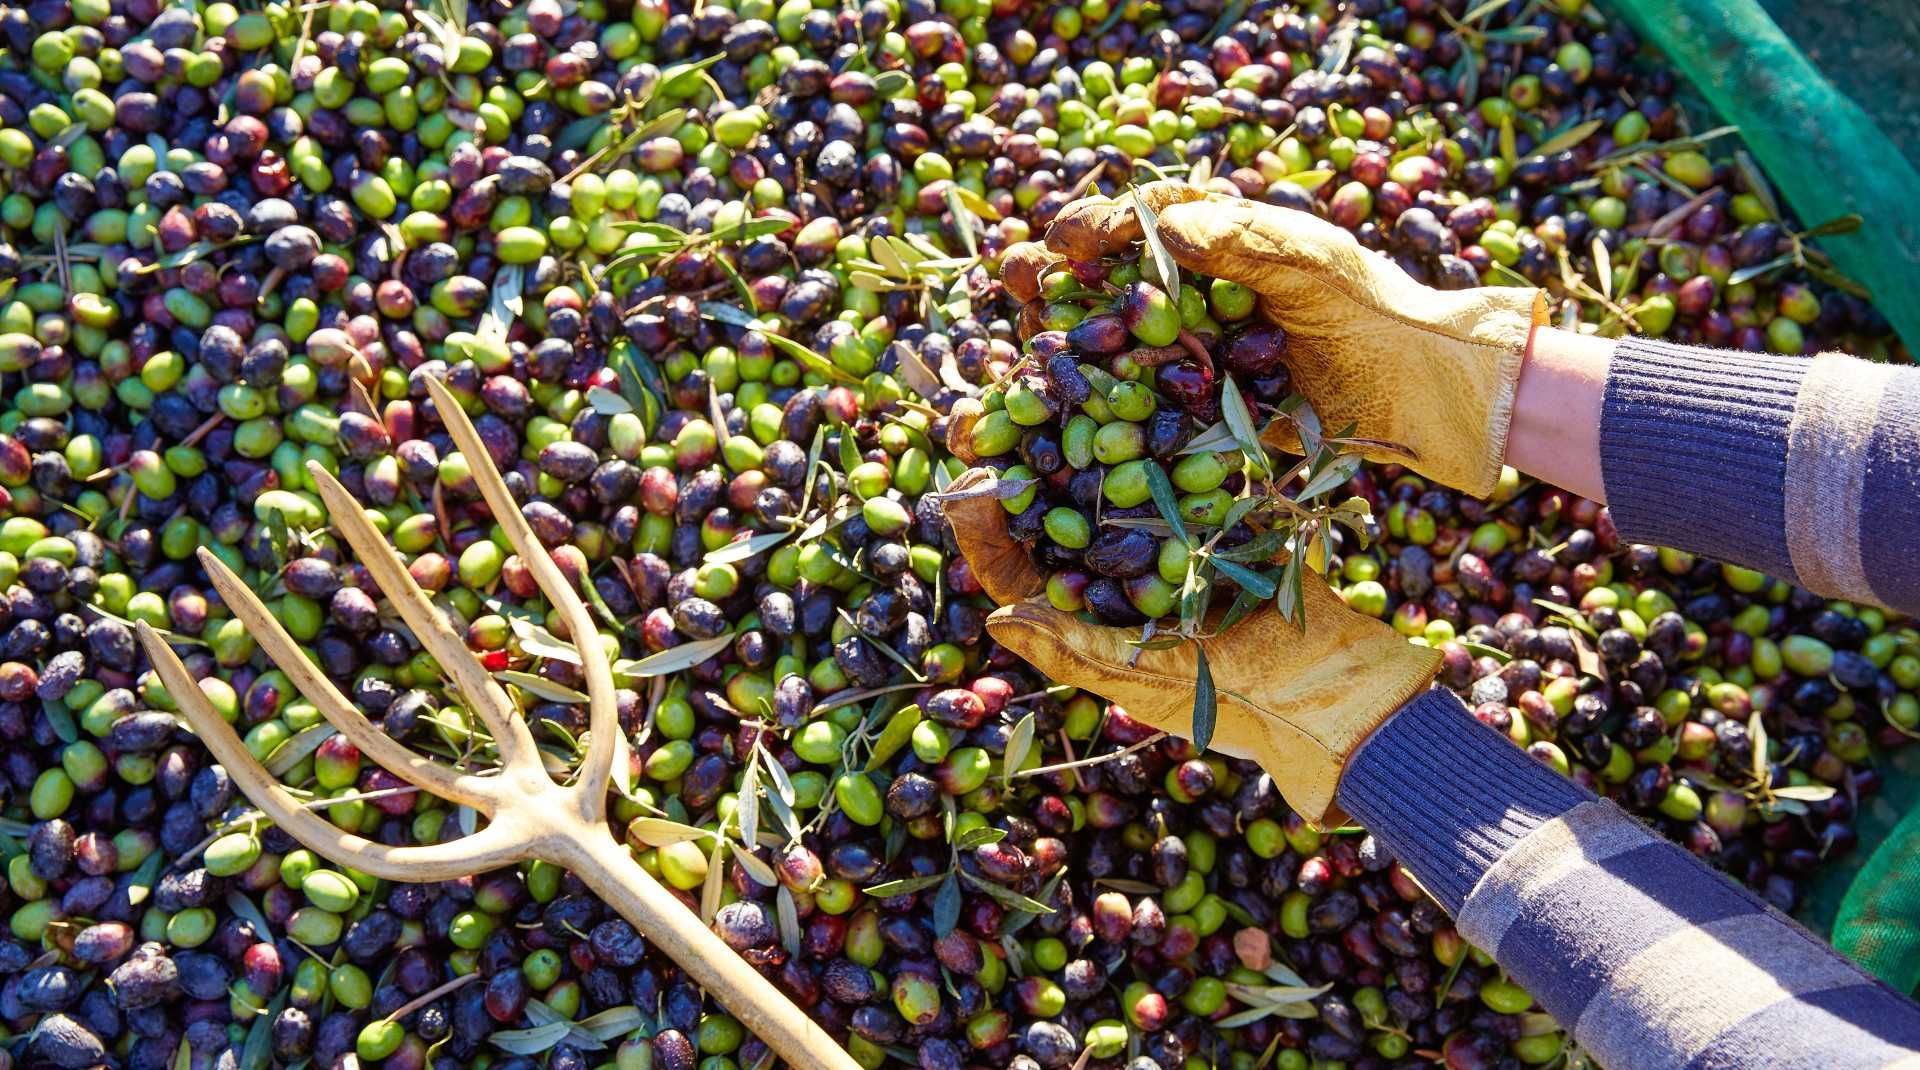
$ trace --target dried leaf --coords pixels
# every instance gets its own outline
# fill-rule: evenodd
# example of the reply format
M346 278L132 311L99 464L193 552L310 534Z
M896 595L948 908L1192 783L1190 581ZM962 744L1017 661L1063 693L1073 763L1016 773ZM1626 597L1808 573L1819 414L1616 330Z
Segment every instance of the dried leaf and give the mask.
M1860 230L1864 222L1863 217L1858 214L1850 213L1826 221L1803 232L1800 237L1804 239L1835 235L1842 235L1854 233Z
M1741 174L1748 191L1761 201L1767 212L1768 218L1777 219L1781 216L1780 207L1764 174L1751 156L1745 149L1735 149L1732 154L1736 167Z

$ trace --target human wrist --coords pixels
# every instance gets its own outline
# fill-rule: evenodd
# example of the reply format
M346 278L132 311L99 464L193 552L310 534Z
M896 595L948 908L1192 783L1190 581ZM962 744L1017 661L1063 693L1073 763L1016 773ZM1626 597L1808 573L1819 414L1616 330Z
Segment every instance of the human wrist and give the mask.
M1528 341L1516 390L1513 417L1505 447L1505 463L1527 474L1595 500L1606 500L1599 456L1599 432L1607 375L1615 344L1614 340L1550 327L1536 327Z

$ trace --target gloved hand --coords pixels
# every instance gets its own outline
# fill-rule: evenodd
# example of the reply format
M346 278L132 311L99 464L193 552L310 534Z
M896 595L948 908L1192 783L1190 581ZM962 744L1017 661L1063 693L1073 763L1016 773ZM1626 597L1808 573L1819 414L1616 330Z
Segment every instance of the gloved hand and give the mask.
M1310 214L1197 189L1180 182L1156 182L1139 191L1158 218L1160 239L1182 268L1242 284L1259 294L1259 312L1289 335L1285 359L1296 389L1308 399L1329 432L1354 424L1357 437L1403 446L1407 453L1377 448L1361 450L1370 460L1403 462L1429 477L1483 498L1493 492L1500 476L1518 375L1533 328L1545 323L1545 297L1537 290L1495 286L1443 292L1417 283L1389 260L1365 250L1346 231ZM1067 205L1047 230L1045 248L1022 242L1002 256L1002 282L1022 302L1036 297L1040 276L1059 259L1092 260L1124 250L1143 236L1129 195L1111 200L1095 196Z
M1439 652L1409 644L1384 623L1352 611L1315 575L1303 583L1306 631L1282 619L1270 602L1218 637L1201 640L1218 693L1213 749L1262 764L1295 811L1322 827L1345 821L1334 803L1336 786L1348 757L1396 708L1426 687L1439 668ZM1140 638L1138 630L1088 624L1038 598L1046 582L1023 548L1008 535L1005 507L988 490L995 476L976 467L950 485L944 507L965 558L987 594L1002 606L986 620L991 636L1055 680L1086 689L1121 706L1133 717L1176 735L1190 736L1198 658L1192 643L1161 650L1140 650L1128 641Z

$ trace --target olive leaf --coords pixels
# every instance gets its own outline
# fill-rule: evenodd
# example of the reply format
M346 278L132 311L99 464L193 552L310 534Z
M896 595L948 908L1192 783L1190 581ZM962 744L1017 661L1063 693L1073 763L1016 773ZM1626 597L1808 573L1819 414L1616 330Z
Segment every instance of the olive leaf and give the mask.
M1243 587L1228 610L1221 618L1216 628L1216 634L1223 634L1243 620L1266 600Z
M956 230L969 254L977 257L979 250L973 227L977 221L964 203L959 194L960 187L956 184L949 186L946 196L946 202Z
M729 840L727 844L735 860L755 882L764 887L774 887L778 885L777 877L769 865L739 843Z
M1191 547L1193 542L1181 515L1175 491L1163 467L1158 464L1150 462L1144 465L1149 491L1154 503L1173 534L1183 545Z
M1003 758L1003 781L1009 784L1014 775L1021 767L1030 753L1035 737L1037 721L1035 713L1029 712L1015 725L1008 738Z
M725 859L728 842L717 838L708 858L708 870L703 885L700 906L700 917L704 924L711 925L720 907L726 884L725 873Z
M624 1036L648 1024L648 1017L639 1007L629 1004L622 1006L607 1008L575 1023L577 1027L593 1035L596 1039L605 1042Z
M881 97L894 97L914 84L911 75L901 70L887 70L875 75L873 81L876 94Z
M498 1031L489 1034L487 1039L493 1045L514 1055L532 1056L550 1050L568 1037L573 1027L569 1021L555 1021L525 1029Z
M1511 115L1502 118L1499 130L1499 149L1501 158L1509 168L1516 166L1519 162L1517 150L1517 135Z
M502 670L493 674L496 680L519 688L548 701L569 704L585 704L590 700L585 694L537 675L517 670Z
M959 870L961 877L1003 906L1011 910L1032 914L1047 915L1055 912L1053 908L1002 886L963 870Z
M137 907L144 903L149 896L163 866L167 860L162 852L156 851L151 853L129 879L127 897L130 906ZM29 833L23 829L21 834L24 838Z
M627 837L647 847L661 847L676 843L704 839L714 836L713 832L667 819L643 816L635 819L627 825Z
M291 988L282 988L261 1014L257 1014L247 1033L239 1060L239 1070L265 1070L272 1063L272 1034L274 1022L287 1004Z
M740 839L745 844L752 845L757 841L759 812L759 771L761 750L756 746L750 753L736 797L735 817ZM771 886L773 881L763 882Z
M635 412L633 405L628 399L604 387L595 386L589 389L586 399L589 405L597 414L609 416Z
M1299 501L1307 501L1318 497L1348 482L1357 473L1364 460L1359 454L1345 454L1337 457L1311 477L1295 498Z
M699 664L725 650L733 640L731 631L718 636L681 644L636 660L619 660L612 665L612 672L617 676L640 678L672 674Z
M264 764L269 772L278 777L284 776L303 760L314 753L325 740L338 733L330 723L322 722L305 728L274 750Z
M259 940L272 941L274 931L267 918L246 894L236 890L227 892L224 902L230 912L249 924L254 930Z
M1276 582L1267 576L1229 560L1215 559L1212 563L1219 571L1235 581L1244 591L1250 592L1258 598L1270 598L1276 594Z
M1747 725L1751 754L1751 773L1755 782L1763 787L1769 785L1771 780L1769 767L1768 736L1760 712L1756 709L1751 715Z
M1252 415L1233 377L1229 376L1223 379L1221 405L1224 422L1230 431L1234 441L1250 460L1259 460L1265 456Z
M1777 799L1786 799L1809 803L1822 802L1832 798L1836 794L1836 790L1832 785L1818 784L1792 785L1773 789L1772 794Z
M1067 875L1069 867L1061 866L1041 889L1035 901L1044 905L1052 901ZM1021 913L1007 920L1003 928L1003 940L1011 941L1012 936L1032 922L1039 915L1035 913ZM1009 964L1014 964L1017 972L1017 956L1012 956ZM1052 913L1052 908L1048 908L1048 913Z
M515 617L510 620L510 626L520 644L522 651L530 656L554 659L576 665L581 665L579 654L572 644L559 639L544 627L523 617Z
M1218 452L1238 448L1238 441L1232 430L1223 420L1212 424L1197 435L1178 451L1178 455L1182 456L1206 452Z
M954 845L956 849L963 850L972 849L1000 842L1008 836L1006 830L983 825L975 827L961 833Z
M733 563L750 559L772 548L791 536L794 532L790 531L766 533L730 542L706 553L703 558L703 563L712 564Z
M1000 212L980 194L955 181L949 188L951 199L956 199L972 214L987 222L998 222L1002 217ZM970 248L969 255L977 255L976 251Z
M1305 615L1302 611L1303 589L1303 554L1296 552L1285 562L1275 596L1277 610L1283 619L1305 630Z
M934 886L948 877L949 873L937 874L901 879L874 885L863 889L866 895L878 898L884 898L918 892Z
M1196 642L1196 675L1191 740L1196 748L1203 751L1209 746L1214 732L1217 713L1217 695L1208 660L1203 646Z
M956 928L962 906L962 895L954 871L948 871L933 901L933 923L936 937L945 937Z
M864 460L859 450L855 435L851 427L843 429L839 437L838 447L840 470L844 473L852 473Z
M1178 264L1166 248L1159 234L1156 215L1135 187L1130 191L1133 207L1142 228L1144 240L1150 253L1150 265L1154 268L1155 281L1166 291L1171 299L1177 303L1180 295L1180 277Z
M1605 125L1604 119L1592 119L1566 128L1550 136L1534 148L1533 155L1548 157L1567 151L1581 144Z

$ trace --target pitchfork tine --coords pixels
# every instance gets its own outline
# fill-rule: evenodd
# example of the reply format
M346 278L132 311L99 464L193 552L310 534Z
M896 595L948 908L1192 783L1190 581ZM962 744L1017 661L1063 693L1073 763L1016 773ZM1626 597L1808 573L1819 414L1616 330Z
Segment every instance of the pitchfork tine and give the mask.
M449 673L468 705L479 714L493 736L503 766L539 766L538 752L529 731L504 689L486 672L440 610L427 598L385 539L366 518L360 506L334 476L316 462L308 462L308 470L328 510L333 524L342 532L380 588L437 663Z
M448 880L513 864L527 857L525 836L510 825L495 822L470 837L448 843L413 847L391 847L348 833L307 808L255 759L227 722L222 719L161 636L145 622L136 623L137 633L166 689L199 737L244 793L276 824L304 845L332 861L384 879L416 881Z
M460 450L469 457L469 467L495 519L545 595L562 614L581 661L589 698L589 748L579 768L577 787L584 812L598 818L604 811L618 726L614 683L597 628L578 594L530 528L460 404L439 380L426 376L426 384L441 419Z
M247 628L272 661L290 677L297 689L314 703L328 722L372 761L419 788L492 817L497 803L488 781L413 752L376 727L340 693L301 651L287 632L243 582L212 552L202 547L198 558L228 607Z

